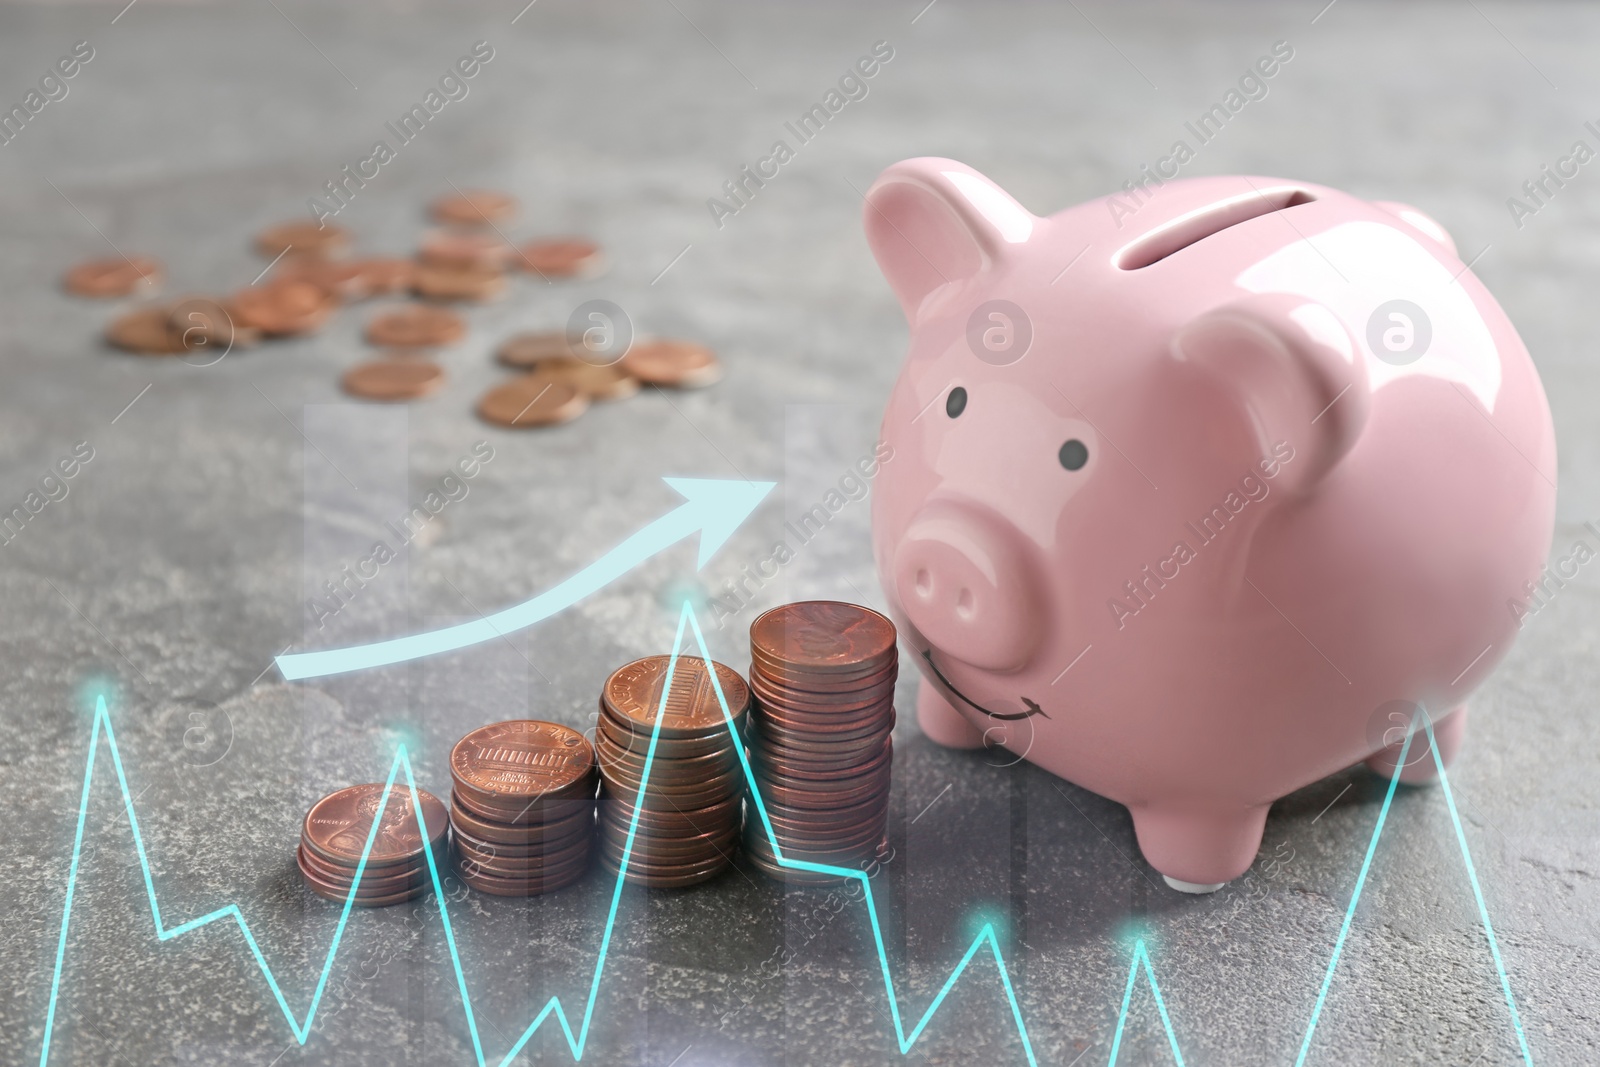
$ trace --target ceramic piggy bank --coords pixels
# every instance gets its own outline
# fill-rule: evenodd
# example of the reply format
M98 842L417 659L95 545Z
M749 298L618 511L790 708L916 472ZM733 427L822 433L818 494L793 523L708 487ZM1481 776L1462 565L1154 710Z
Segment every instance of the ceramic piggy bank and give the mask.
M1556 461L1551 415L1533 363L1508 319L1436 222L1405 204L1370 202L1315 184L1256 177L1175 179L1037 218L983 175L956 161L923 157L891 166L868 191L864 220L869 243L910 324L910 353L887 407L881 434L894 450L873 491L874 554L891 611L923 673L917 715L924 733L947 746L997 745L1129 807L1143 856L1178 890L1209 892L1246 871L1257 853L1269 805L1290 792L1361 761L1390 774L1411 719L1393 709L1427 708L1432 728L1414 733L1402 780L1426 781L1463 740L1467 697L1508 650L1552 539Z

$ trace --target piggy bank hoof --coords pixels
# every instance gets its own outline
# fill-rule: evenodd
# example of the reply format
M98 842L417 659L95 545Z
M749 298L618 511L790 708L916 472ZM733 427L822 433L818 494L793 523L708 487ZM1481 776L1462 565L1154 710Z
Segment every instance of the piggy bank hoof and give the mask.
M1211 883L1198 883L1188 882L1163 875L1163 879L1169 887L1179 892L1196 895L1202 895L1216 892L1225 886L1227 882Z
M1398 781L1408 786L1427 786L1438 779L1438 764L1426 733L1418 732L1412 736L1404 765L1399 768ZM1438 760L1447 768L1452 764L1464 738L1467 714L1467 708L1463 703L1432 723L1432 736L1438 747ZM1403 742L1395 742L1367 759L1366 765L1375 774L1386 780L1394 777Z

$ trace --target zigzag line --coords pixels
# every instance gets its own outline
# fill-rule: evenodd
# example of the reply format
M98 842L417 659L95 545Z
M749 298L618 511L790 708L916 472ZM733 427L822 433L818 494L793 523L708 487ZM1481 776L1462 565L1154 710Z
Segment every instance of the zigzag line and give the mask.
M1394 798L1413 738L1420 732L1425 732L1485 935L1511 1019L1525 1067L1533 1067L1533 1059L1470 852L1428 714L1419 706L1408 729L1371 837L1295 1063L1295 1067L1304 1067L1368 874ZM1136 940L1108 1066L1115 1067L1138 971L1142 964L1177 1067L1185 1065L1144 940Z
M222 919L234 920L298 1043L305 1045L323 996L383 812L402 772L425 839L428 835L406 747L400 744L385 783L384 801L376 812L303 1023L296 1016L236 903L171 928L163 921L142 836L104 697L98 699L86 765L39 1066L47 1067L98 743L103 729L128 815L158 938L164 942ZM779 863L784 867L853 879L861 884L900 1051L907 1054L977 953L987 945L996 965L1028 1063L1038 1066L993 926L985 924L916 1025L906 1033L868 875L864 871L787 858L779 845L742 745L736 745L752 800ZM498 1063L508 1066L548 1018L554 1015L575 1061L584 1055L643 805L635 804L580 1025L576 1034L558 997L552 997ZM436 861L427 851L427 865L478 1066L487 1064ZM646 753L639 794L648 786L663 715L687 625L692 627L700 655L707 663L712 659L689 603L685 603L679 620L656 721ZM729 731L737 734L729 706L714 671L708 672Z
M98 698L84 776L39 1064L48 1065L89 800L100 736L104 733L126 809L158 938L162 943L225 918L234 920L299 1045L307 1043L354 903L354 887L345 901L303 1023L297 1018L236 903L170 928L163 921L143 840L104 696ZM782 853L743 747L736 745L754 807L781 866L857 880L862 888L899 1049L908 1054L969 964L986 945L993 957L1029 1067L1038 1065L993 925L985 923L915 1026L906 1032L868 875L864 871L787 858ZM1534 1064L1444 767L1426 713L1419 710L1404 743L1375 826L1294 1067L1303 1067L1381 837L1414 734L1426 732L1475 901L1526 1067ZM549 1017L554 1016L575 1061L583 1059L637 830L640 807L636 802L580 1025L575 1034L559 996L550 999L497 1064L507 1067ZM1143 938L1135 942L1108 1066L1116 1066L1139 969L1143 968L1177 1066L1184 1067L1182 1054ZM478 1066L487 1064L436 861L426 852L428 869ZM712 659L697 621L687 602L680 616L656 722L646 754L639 794L647 787L659 736L660 722L687 626L692 628L701 658ZM414 810L423 819L408 751L400 744L385 783L384 802L376 813L356 869L355 884L360 883L386 804L402 771ZM715 673L708 671L729 731L735 731L732 715Z

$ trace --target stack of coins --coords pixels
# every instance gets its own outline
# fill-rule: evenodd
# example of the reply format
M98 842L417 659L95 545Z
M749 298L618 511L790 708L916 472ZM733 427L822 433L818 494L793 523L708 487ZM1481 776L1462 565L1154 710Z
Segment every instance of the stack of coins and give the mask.
M556 723L527 720L497 723L474 730L459 740L451 752L452 789L450 816L452 861L461 879L474 889L500 896L532 896L556 890L577 882L588 869L594 830L595 765L593 748L583 734Z
M357 906L385 906L421 897L430 881L425 850L434 851L436 864L440 861L448 823L444 804L431 794L417 789L427 836L426 847L407 786L395 784L385 800L385 786L375 783L348 787L320 799L306 814L296 859L303 881L314 894L342 903L350 897L360 859L381 807L383 813L353 900Z
M755 700L749 739L750 763L776 838L785 857L846 868L860 868L884 846L892 765L893 696L897 675L896 631L891 621L870 609L846 603L815 601L787 605L765 612L752 623L750 685ZM780 867L760 818L752 811L746 825L745 846L753 862L769 875L797 884L828 884L842 878Z
M671 690L662 706L670 656L652 656L630 663L611 674L602 692L595 742L601 771L600 855L602 864L614 874L620 872L630 826L637 812L638 823L625 875L630 883L658 888L689 886L717 875L732 862L741 821L744 779L739 750L751 691L734 669L712 662L734 726L731 732L704 660L680 656L673 671ZM644 769L659 710L659 735L646 782Z

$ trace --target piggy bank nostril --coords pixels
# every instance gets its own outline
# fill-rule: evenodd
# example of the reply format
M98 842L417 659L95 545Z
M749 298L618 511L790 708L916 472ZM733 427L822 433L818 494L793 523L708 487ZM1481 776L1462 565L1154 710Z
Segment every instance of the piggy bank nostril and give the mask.
M969 588L963 588L959 591L956 601L956 612L964 619L970 620L974 613L974 598Z
M918 594L925 597L931 593L932 587L932 579L929 571L925 568L919 568L915 573L914 578L915 588Z

